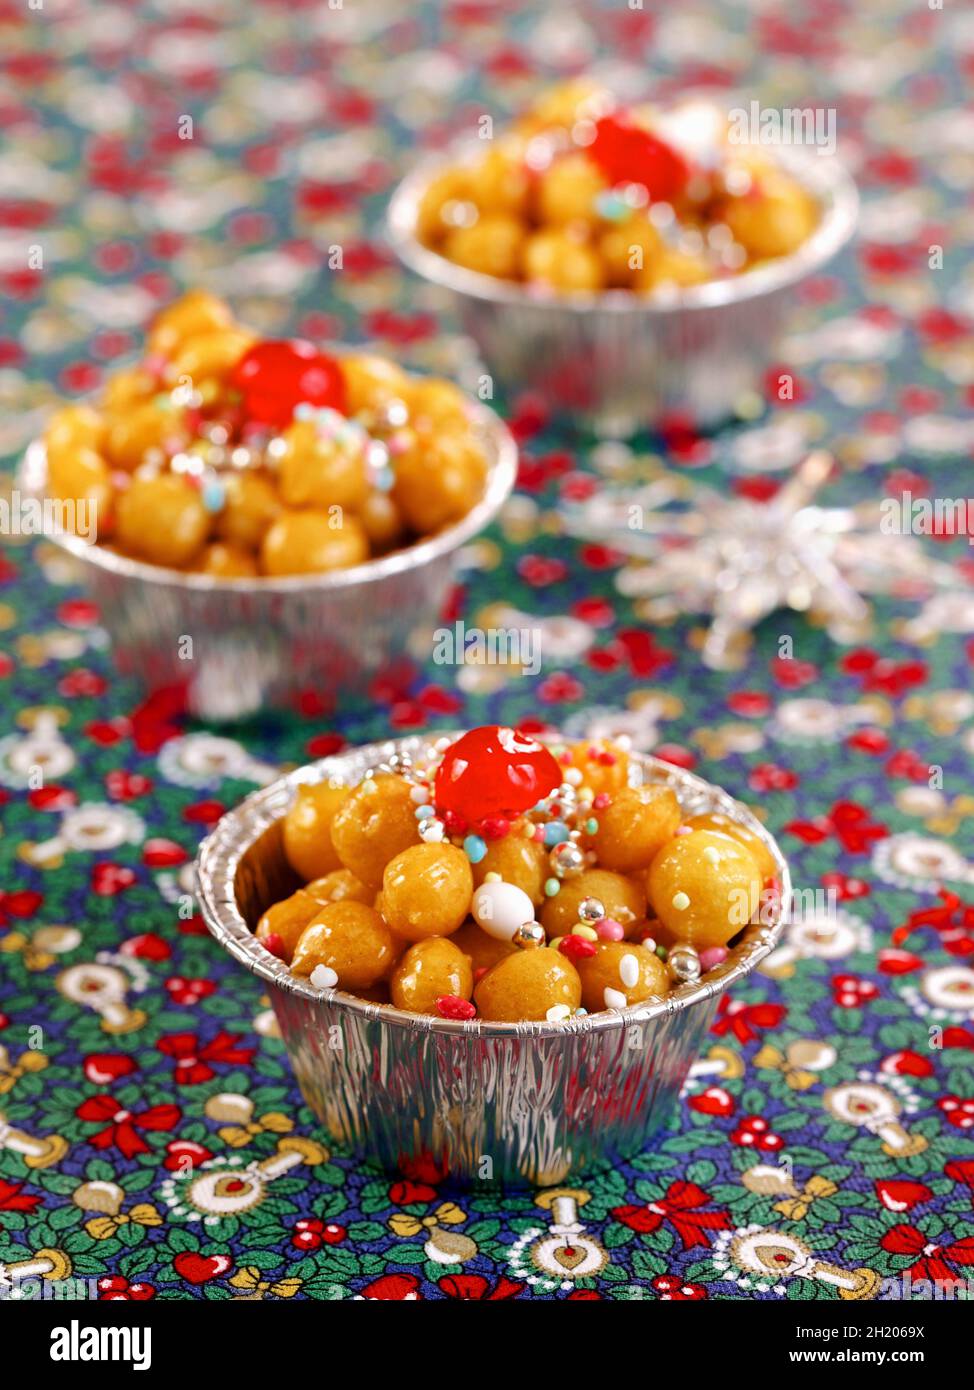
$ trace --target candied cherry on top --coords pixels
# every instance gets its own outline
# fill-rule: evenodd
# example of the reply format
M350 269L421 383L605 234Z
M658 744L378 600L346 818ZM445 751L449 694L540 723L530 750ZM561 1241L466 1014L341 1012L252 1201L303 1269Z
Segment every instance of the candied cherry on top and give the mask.
M562 784L562 772L551 752L532 738L511 727L483 726L467 733L446 749L435 777L433 799L438 812L461 816L469 823L478 823L490 817L508 817L530 809Z
M656 135L636 125L623 113L618 112L602 118L595 123L595 138L587 148L587 152L612 184L629 183L641 184L646 188L652 201L670 201L683 191L689 178L690 170L682 155L673 147Z
M241 393L247 417L255 422L283 428L291 422L296 407L304 402L314 407L329 407L345 414L346 398L344 379L339 364L308 342L301 340L275 341L269 340L256 343L243 354L230 373L229 384Z

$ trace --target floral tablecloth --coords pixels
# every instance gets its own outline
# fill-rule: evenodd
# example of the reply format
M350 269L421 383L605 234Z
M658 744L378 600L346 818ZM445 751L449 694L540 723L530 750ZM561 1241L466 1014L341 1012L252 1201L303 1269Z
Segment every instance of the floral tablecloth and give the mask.
M702 671L693 620L652 625L614 589L617 553L560 536L560 506L668 463L749 498L766 499L812 442L828 441L844 468L832 496L958 495L973 442L974 284L962 252L971 235L974 158L963 84L974 73L974 26L954 7L878 4L520 6L464 0L437 8L363 2L182 6L45 2L43 9L0 4L0 401L0 447L13 460L57 392L80 396L136 350L145 319L178 288L204 282L264 332L370 340L420 366L469 376L476 356L427 291L394 267L379 225L389 188L421 145L444 140L486 111L503 119L544 81L594 64L622 90L735 89L770 106L834 105L840 146L865 195L856 248L800 291L781 361L796 383L793 401L770 396L760 416L703 439L677 421L658 438L607 451L570 437L531 399L502 402L524 449L519 490L500 527L469 550L454 609L472 625L514 611L544 630L545 667L536 678L488 667L404 669L355 706L328 710L311 690L294 713L219 732L191 725L175 698L148 698L114 673L99 620L48 543L0 551L0 887L0 1291L16 1290L29 1272L84 1279L96 1298L832 1298L838 1290L903 1297L905 1282L965 1276L974 1259L974 891L971 887L974 603L881 603L873 626L845 648L790 614L766 621L740 670L718 677ZM839 906L827 921L808 912L766 967L726 1002L669 1130L630 1165L575 1182L580 1259L535 1262L531 1248L553 1218L544 1194L455 1192L432 1170L385 1176L328 1147L296 1089L262 989L211 943L189 897L194 847L223 810L278 769L387 732L490 722L615 728L751 801L781 838L799 887L834 891ZM777 1231L788 1278L747 1274L739 1232L753 1226ZM972 575L966 539L944 536L938 554ZM802 1248L838 1270L838 1283L816 1278ZM295 1137L300 1162L267 1163ZM332 245L344 247L342 271L323 269Z

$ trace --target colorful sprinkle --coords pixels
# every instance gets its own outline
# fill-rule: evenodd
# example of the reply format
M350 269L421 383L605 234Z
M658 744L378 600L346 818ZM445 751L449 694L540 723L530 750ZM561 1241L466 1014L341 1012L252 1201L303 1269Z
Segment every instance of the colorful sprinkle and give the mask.
M544 827L543 836L545 845L550 848L568 839L570 831L569 826L562 820L553 820Z
M558 879L552 877L546 880L544 886L544 892L547 897L554 897L560 892L561 885Z
M684 891L679 891L672 897L672 907L676 910L681 912L687 910L690 905L690 898Z
M579 923L572 928L571 935L578 937L591 942L597 942L598 936L596 930L584 923Z
M619 941L624 939L625 933L623 925L614 919L604 918L595 929L600 940Z
M595 942L574 934L559 939L557 949L568 959L574 961L590 958L596 954L597 946Z
M487 853L487 844L482 838L476 835L468 835L463 842L463 849L471 863L476 864L483 860Z
M464 1021L472 1019L476 1016L476 1009L473 1003L458 996L447 995L436 998L435 1003L436 1008L441 1017Z
M546 1013L546 1020L552 1023L565 1021L571 1017L571 1008L566 1004L557 1004L550 1007Z

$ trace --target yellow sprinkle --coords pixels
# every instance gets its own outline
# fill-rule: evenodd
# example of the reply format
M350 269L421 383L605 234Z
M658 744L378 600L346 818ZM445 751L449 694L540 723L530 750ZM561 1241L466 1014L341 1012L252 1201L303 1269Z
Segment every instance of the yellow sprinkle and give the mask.
M597 941L598 937L597 932L592 928L584 924L580 924L572 928L572 935L581 937L586 940Z
M484 882L497 882L501 881L501 874L495 871L488 871L484 877Z
M673 896L672 903L673 908L678 911L685 911L690 905L690 898L685 892L679 891Z
M720 861L720 854L717 848L709 846L703 850L703 856L711 863L717 865Z
M577 789L577 795L580 800L591 802L594 798L594 792L587 786L582 786Z

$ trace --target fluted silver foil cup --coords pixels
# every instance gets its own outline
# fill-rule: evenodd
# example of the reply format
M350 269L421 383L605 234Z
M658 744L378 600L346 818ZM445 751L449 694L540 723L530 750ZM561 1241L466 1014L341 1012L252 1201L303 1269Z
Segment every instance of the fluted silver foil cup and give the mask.
M564 1024L467 1022L421 1016L362 1000L337 989L317 989L264 949L252 933L264 909L300 886L283 853L281 822L300 784L335 777L353 783L396 751L425 756L432 740L413 737L359 748L296 770L249 797L225 816L201 846L197 863L201 910L210 933L240 962L265 982L299 1086L330 1136L388 1169L423 1160L460 1180L547 1184L637 1152L665 1124L724 991L751 971L777 943L791 898L790 874L777 844L751 812L712 784L647 755L631 755L644 780L671 785L687 815L720 810L758 834L774 856L782 891L766 921L749 924L726 961L698 982L683 984L667 997L623 1010L574 1018Z
M421 243L416 234L417 209L422 194L436 175L483 152L482 141L463 142L418 164L397 187L388 210L388 236L399 257L413 271L445 292L465 331L475 340L492 375L507 392L533 391L602 437L624 437L678 414L707 429L731 418L744 398L760 387L763 372L774 362L778 338L795 298L796 286L820 270L852 238L859 213L855 183L835 158L799 147L778 147L774 157L819 200L822 218L814 233L796 252L734 277L687 288L662 301L625 291L554 293L461 268Z
M71 534L57 533L48 538L79 561L84 584L99 608L120 671L138 677L149 688L184 688L188 711L204 720L221 722L245 718L270 705L287 705L304 689L328 696L365 690L372 679L404 657L432 631L449 592L460 548L493 520L513 488L517 465L517 446L502 420L482 403L471 401L472 426L484 449L489 468L483 497L459 523L420 543L350 569L319 575L224 580L154 566L120 555ZM43 442L34 442L28 449L16 480L24 495L41 498L45 494L47 465Z

